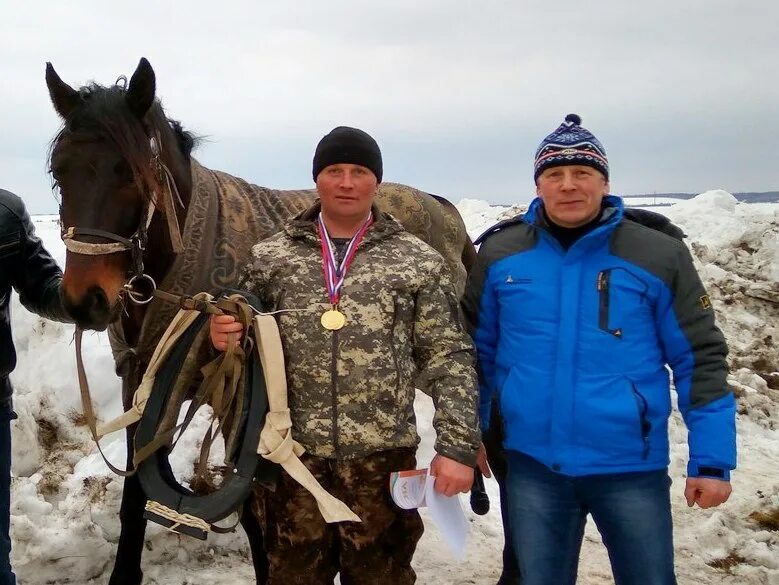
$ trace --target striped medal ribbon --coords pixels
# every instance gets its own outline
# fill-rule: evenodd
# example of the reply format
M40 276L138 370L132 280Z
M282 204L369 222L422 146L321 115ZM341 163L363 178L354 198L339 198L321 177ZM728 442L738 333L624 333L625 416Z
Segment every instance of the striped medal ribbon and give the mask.
M346 324L346 318L339 308L340 293L348 270L356 253L358 247L364 235L373 222L373 217L371 212L366 219L348 243L342 261L338 263L334 245L329 235L321 211L317 222L322 254L322 263L326 288L331 307L322 314L320 321L324 328L331 331L340 330Z

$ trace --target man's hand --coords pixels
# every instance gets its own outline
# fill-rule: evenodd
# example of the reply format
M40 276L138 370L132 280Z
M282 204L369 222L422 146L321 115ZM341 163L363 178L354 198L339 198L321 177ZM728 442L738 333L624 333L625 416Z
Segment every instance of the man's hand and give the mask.
M686 485L684 493L688 506L691 507L697 503L700 508L705 509L717 506L727 501L732 491L731 485L729 481L711 478L697 477L691 477L686 480Z
M236 343L241 339L243 332L243 328L233 315L213 315L210 320L210 337L214 348L220 351L225 351L227 347L229 335L232 333Z
M448 496L452 496L458 493L464 493L469 491L473 483L474 475L474 469L468 466L446 457L439 454L433 458L430 467L430 474L436 478L434 486L435 491Z

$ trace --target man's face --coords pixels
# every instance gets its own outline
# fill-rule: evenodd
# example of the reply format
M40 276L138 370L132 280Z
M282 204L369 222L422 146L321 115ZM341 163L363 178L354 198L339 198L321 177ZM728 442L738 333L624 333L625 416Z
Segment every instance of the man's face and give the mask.
M609 184L602 173L591 167L583 165L567 165L545 169L537 179L537 192L544 204L544 208L549 219L558 225L569 228L584 225L598 216L603 198L609 191Z
M373 202L377 187L377 179L373 172L366 167L354 164L341 163L327 166L319 174L316 179L316 188L320 198L323 213L335 219L352 220L363 219L367 216Z

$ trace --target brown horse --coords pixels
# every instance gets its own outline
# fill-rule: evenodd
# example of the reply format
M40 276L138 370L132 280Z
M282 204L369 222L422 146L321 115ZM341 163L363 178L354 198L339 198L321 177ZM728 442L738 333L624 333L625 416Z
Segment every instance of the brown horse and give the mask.
M66 304L81 328L107 329L123 386L123 402L127 409L152 351L175 308L156 300L142 306L128 301L128 281L135 277L135 295L148 294L150 284L181 294L218 289L234 284L248 258L250 245L278 231L285 220L314 202L316 191L278 191L255 186L226 174L203 168L190 156L197 140L176 121L168 119L155 95L155 73L147 60L142 58L130 81L107 87L93 84L75 90L61 80L51 65L47 63L46 80L51 99L64 124L52 143L49 168L62 196L60 216L68 246L63 284ZM475 251L457 211L450 202L402 185L382 184L377 200L379 207L397 217L409 231L433 245L447 261L459 292L463 291L466 274L475 259ZM108 585L140 585L142 577L140 563L146 522L143 518L145 498L136 477L126 479L119 518L122 526L114 569ZM258 583L264 583L267 570L260 529L249 512L241 518L251 546ZM128 450L132 452L133 427L128 430Z

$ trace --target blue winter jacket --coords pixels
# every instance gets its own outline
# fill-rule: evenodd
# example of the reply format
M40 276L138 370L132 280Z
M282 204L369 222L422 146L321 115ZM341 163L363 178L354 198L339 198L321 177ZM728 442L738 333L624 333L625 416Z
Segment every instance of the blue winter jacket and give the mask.
M734 397L726 382L726 343L714 320L714 312L684 242L625 218L620 197L607 196L600 224L565 251L547 229L541 199L535 200L521 222L506 226L484 240L462 304L478 352L482 426L488 428L490 399L497 392L505 427L505 448L527 454L562 474L574 476L656 470L669 464L668 418L671 410L669 367L672 371L680 409L689 431L689 475L727 479L736 462Z

